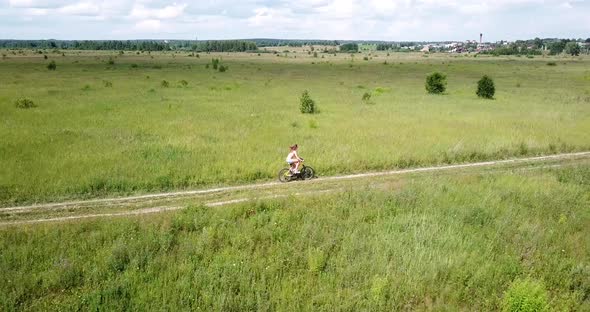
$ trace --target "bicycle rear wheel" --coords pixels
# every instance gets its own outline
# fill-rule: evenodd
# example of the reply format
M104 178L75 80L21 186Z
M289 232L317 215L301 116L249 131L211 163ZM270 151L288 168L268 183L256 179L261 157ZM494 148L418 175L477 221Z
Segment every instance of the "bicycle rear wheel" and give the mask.
M290 181L292 176L291 175L289 168L284 168L280 170L278 176L280 182L286 182Z
M305 167L301 173L301 177L305 180L311 179L313 178L315 173L313 168L306 166Z

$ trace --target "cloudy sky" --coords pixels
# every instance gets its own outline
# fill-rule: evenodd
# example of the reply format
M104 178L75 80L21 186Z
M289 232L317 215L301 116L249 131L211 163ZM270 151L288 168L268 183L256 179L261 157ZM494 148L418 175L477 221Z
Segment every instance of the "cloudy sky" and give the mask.
M139 0L111 0L99 1L77 0L0 0L0 38L9 39L196 39L273 38L337 39L366 39L400 41L405 40L457 40L476 39L482 31L485 40L494 41L504 39L509 40L542 37L590 38L590 0L379 0L199 0L195 1Z

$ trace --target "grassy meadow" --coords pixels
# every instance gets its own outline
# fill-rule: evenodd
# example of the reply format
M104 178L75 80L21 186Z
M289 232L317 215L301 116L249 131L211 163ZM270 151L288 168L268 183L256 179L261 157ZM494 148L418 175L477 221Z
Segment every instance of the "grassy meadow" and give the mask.
M590 305L590 168L587 164L575 167L493 173L479 173L410 179L384 190L361 186L337 193L253 202L218 208L191 207L181 212L139 217L108 219L0 228L0 310L47 311L131 310L276 311L379 311L407 310L474 311L588 311ZM513 309L520 304L527 305L541 310Z
M478 57L459 55L395 53L333 54L318 53L318 58L301 50L287 53L201 53L198 58L187 53L118 54L114 52L68 52L64 55L47 51L48 59L32 51L14 55L4 50L0 65L0 206L25 203L243 183L254 181L275 179L291 144L299 143L301 154L322 176L345 173L584 150L590 150L590 59L586 57ZM425 75L438 70L448 75L448 92L443 96L428 95L424 88ZM485 73L495 80L497 91L494 101L478 99L475 94L476 81ZM307 89L320 108L320 114L304 115L299 112L298 97ZM15 108L15 100L29 97L38 107L30 109ZM225 73L206 68L213 58L221 58L221 63L229 68ZM46 67L50 61L56 61L57 69L51 72ZM369 102L360 100L366 92L372 94Z

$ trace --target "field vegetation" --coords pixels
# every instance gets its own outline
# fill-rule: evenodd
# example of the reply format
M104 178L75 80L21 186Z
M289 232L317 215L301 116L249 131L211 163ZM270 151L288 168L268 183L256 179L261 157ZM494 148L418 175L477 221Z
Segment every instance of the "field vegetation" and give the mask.
M587 164L573 167L488 173L470 173L402 180L386 187L375 188L369 183L335 193L245 203L221 208L208 208L194 205L180 212L152 216L0 228L0 309L5 311L86 310L325 311L431 310L508 311L584 311L590 309L590 168Z
M16 55L8 53L0 63L0 205L191 188L274 179L291 144L299 143L301 155L323 176L344 173L485 160L590 149L590 60L586 57L544 57L528 58L457 55L371 52L353 53L319 53L316 59L310 52L287 47L290 53L242 53L130 52L67 51L63 53L25 51ZM439 96L429 95L424 88L426 76L437 71L447 76L446 92ZM479 99L476 94L477 82L484 74L493 77L495 86L494 102ZM306 90L320 110L320 114L301 114L299 97ZM29 99L35 107L18 109L18 99ZM224 70L211 70L209 65L223 66Z

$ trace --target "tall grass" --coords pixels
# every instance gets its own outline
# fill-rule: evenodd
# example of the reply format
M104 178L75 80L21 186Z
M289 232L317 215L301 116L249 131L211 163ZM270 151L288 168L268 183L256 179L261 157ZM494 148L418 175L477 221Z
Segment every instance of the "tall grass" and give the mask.
M0 309L9 310L261 310L265 311L320 310L466 310L491 311L528 302L547 304L554 310L582 310L590 308L590 249L584 247L590 245L590 183L590 167L582 167L521 174L467 175L411 181L384 190L364 189L345 191L337 194L256 202L215 209L193 207L181 212L153 217L88 221L0 229Z
M277 58L270 53L257 56L246 54L223 55L223 62L232 68L224 74L203 68L219 55L213 54L208 58L180 57L154 53L150 56L123 55L117 57L117 66L103 66L109 55L104 52L86 52L61 58L58 71L41 70L44 60L17 56L3 60L0 66L0 206L28 202L90 197L222 184L233 184L274 178L291 144L299 143L301 155L322 175L501 158L590 149L590 114L586 72L590 60L586 58L555 67L544 66L548 59L458 58L433 54L427 59L409 54L379 55L379 61L355 62L351 69L349 54L327 55L330 63L310 65L311 55L294 51L298 58ZM435 70L448 74L448 94L443 97L429 97L423 87L425 76ZM473 92L473 85L484 73L494 77L497 90L494 103L482 103ZM298 114L298 101L302 90L308 90L321 106L322 114L311 116ZM40 104L35 110L18 110L13 102L22 96ZM159 85L164 82L186 81L191 88L163 88ZM371 100L377 105L365 105L359 100L367 90L375 90ZM112 82L113 88L98 88L104 81ZM89 91L80 90L83 85L93 86ZM306 126L293 130L292 123ZM386 67L382 65L384 58L390 61Z

